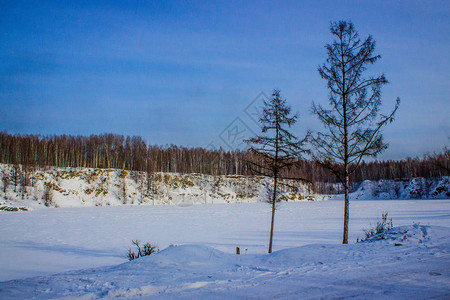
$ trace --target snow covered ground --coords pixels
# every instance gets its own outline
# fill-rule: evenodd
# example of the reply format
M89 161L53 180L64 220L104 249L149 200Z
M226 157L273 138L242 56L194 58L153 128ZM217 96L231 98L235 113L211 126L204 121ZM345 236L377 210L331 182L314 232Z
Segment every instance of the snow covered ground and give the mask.
M183 206L195 204L224 204L265 202L270 196L273 184L271 178L256 176L224 175L215 176L200 174L159 173L149 174L142 172L113 169L71 168L49 167L32 170L19 166L0 164L0 210L37 209L47 206L63 208L89 206L155 205L178 205ZM415 178L403 180L395 180L363 181L355 192L350 195L351 199L446 199L450 198L450 177L444 176L439 178ZM312 184L290 180L285 180L286 185L279 185L280 200L290 202L328 200L329 196L314 193ZM341 184L326 184L337 192L343 188ZM333 195L334 198L342 198L342 195Z
M416 178L400 180L382 180L374 181L366 180L361 183L359 187L350 197L353 199L364 199L368 200L373 199L446 199L450 198L450 176L444 176L439 178Z
M271 207L265 203L181 206L132 206L37 209L25 212L0 212L0 298L42 298L83 297L87 298L116 297L206 298L211 299L229 296L240 298L334 298L342 297L371 298L450 298L450 200L356 200L351 202L350 245L340 245L342 227L343 203L338 200L314 202L290 202L281 204L276 216L274 243L275 254L266 255ZM362 230L374 224L386 210L392 218L396 230L383 240L354 244L356 238L362 236ZM158 254L128 262L125 256L133 239L155 243L163 250L170 244L179 245L162 251ZM241 256L234 255L236 245L241 248Z
M22 166L0 164L0 211L13 208L32 209L44 206L61 207L101 206L138 205L179 205L183 206L197 204L252 203L262 201L266 201L273 185L271 178L258 176L186 174L172 173L149 173L116 169L73 168L51 167L28 170ZM323 200L328 196L315 194L310 184L291 180L284 180L290 187L284 185L279 187L280 199L287 201Z

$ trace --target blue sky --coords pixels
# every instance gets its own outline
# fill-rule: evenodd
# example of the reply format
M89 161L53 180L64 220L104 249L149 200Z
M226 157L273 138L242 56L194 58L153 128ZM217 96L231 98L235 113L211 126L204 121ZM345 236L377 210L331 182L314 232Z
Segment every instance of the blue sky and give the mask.
M449 55L450 51L449 1L161 1L1 1L0 13L0 129L13 133L90 135L108 132L127 135L141 135L148 143L161 145L206 146L212 141L216 146L226 146L219 136L237 116L252 130L257 131L257 127L243 110L262 91L268 94L275 88L281 89L282 95L301 117L294 131L300 135L308 129L320 130L321 126L309 112L312 101L327 104L326 83L318 77L317 68L327 57L323 46L330 41L329 21L351 19L363 38L371 34L377 42L377 51L383 58L367 72L371 74L385 73L391 83L383 89L383 106L386 111L393 108L395 97L400 97L402 102L395 122L383 131L390 146L381 159L398 159L440 150L449 143L450 129Z

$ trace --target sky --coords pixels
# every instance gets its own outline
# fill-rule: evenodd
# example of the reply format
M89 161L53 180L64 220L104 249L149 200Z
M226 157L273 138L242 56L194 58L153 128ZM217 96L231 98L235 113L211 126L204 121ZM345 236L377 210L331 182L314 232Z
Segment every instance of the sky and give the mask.
M241 136L259 133L252 111L264 93L269 96L275 87L301 117L292 131L302 137L308 129L318 131L324 128L310 112L312 102L326 105L328 93L325 81L320 78L316 68L326 60L325 45L333 40L329 30L330 21L351 20L363 38L372 35L376 42L376 52L383 58L367 70L367 75L385 74L390 83L384 87L382 99L384 112L392 110L396 98L400 97L401 103L395 122L384 129L384 136L390 147L379 159L400 159L442 150L450 141L450 63L450 1L112 1L0 1L0 129L13 134L57 134L86 135L108 133L142 136L149 144L232 149L242 146L237 143Z

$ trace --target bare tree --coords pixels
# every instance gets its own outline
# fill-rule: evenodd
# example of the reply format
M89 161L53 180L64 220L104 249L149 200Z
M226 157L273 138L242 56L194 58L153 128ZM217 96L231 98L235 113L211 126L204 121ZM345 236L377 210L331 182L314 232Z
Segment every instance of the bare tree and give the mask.
M22 172L20 175L20 193L23 200L27 194L27 188L30 184L30 167L27 165L22 165Z
M53 186L50 182L44 184L44 190L43 197L45 206L49 207L52 205L53 201Z
M327 133L319 133L312 137L312 143L315 148L314 157L319 164L331 170L343 184L345 193L343 239L345 245L348 241L349 203L349 175L355 171L363 157L375 157L387 148L388 144L383 141L382 128L394 120L394 115L400 105L397 97L395 107L391 113L387 115L379 114L381 103L381 87L389 82L384 75L373 77L364 77L363 75L369 65L374 64L381 57L374 54L375 42L371 36L363 41L359 38L358 33L351 22L341 21L331 23L330 30L335 39L331 44L327 44L326 48L328 56L326 62L318 68L320 76L327 81L329 92L329 108L313 104L312 111L325 126Z
M148 169L147 169L146 173L147 183L147 195L151 195L151 197L153 205L155 205L155 199L159 194L159 190L157 185L155 173L152 171Z
M7 186L8 187L10 183L9 173L8 175L9 171L8 173L6 166L3 170L2 183L3 181L3 190L5 194L6 197Z
M123 204L127 204L127 185L126 178L128 174L128 173L124 168L119 175L119 178L121 178L120 186L120 190L123 202Z
M286 100L280 98L280 90L274 90L271 99L264 102L264 106L262 114L259 121L262 126L262 135L259 135L246 141L253 145L250 149L259 159L257 162L253 161L248 161L254 171L261 175L270 176L273 180L273 189L271 202L272 208L269 246L268 253L272 252L274 221L277 197L277 187L279 179L283 179L281 171L293 165L303 154L307 152L303 147L307 139L299 140L287 130L298 120L298 115L291 115L291 108L286 104Z
M11 178L14 185L14 192L17 192L17 186L19 185L21 176L21 166L18 164L14 164L11 169L11 174L10 178Z
M437 166L439 170L443 171L444 176L448 176L449 173L450 175L450 150L446 145L443 149L443 153L442 154L438 154L434 153L434 154L428 157L428 159L434 161L433 165ZM448 137L448 141L450 142L450 137Z

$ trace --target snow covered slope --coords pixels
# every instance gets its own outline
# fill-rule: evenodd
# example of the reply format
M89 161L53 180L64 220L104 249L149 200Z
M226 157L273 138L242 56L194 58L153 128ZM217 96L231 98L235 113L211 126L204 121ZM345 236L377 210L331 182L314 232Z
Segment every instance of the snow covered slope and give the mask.
M32 171L10 165L0 164L0 210L8 210L31 209L45 206L56 207L139 205L176 205L185 206L197 204L250 203L266 201L271 198L272 181L267 177L230 175L216 176L199 174L155 173L151 175L143 172L109 169L75 168L46 168ZM428 179L422 178L416 178L409 180L395 180L364 181L355 192L351 194L351 199L450 199L450 177ZM324 200L330 197L313 193L310 185L305 183L293 181L284 181L289 185L281 187L280 200L287 201ZM342 198L341 194L332 198Z
M75 168L49 168L26 172L22 167L16 168L11 165L0 164L1 187L0 192L0 207L23 206L30 208L46 205L47 206L63 207L119 205L179 205L233 203L248 203L266 201L271 192L271 179L264 177L254 177L233 175L223 176L215 176L199 174L156 173L151 176L143 172L109 169ZM308 184L288 180L289 185L295 188L282 187L281 200L291 201L312 200L323 200L324 196L314 194ZM5 194L5 183L3 179L6 173L8 177Z
M349 196L353 199L450 199L450 177L445 176L441 178L417 178L402 180L385 180L373 181L367 180L363 182L355 192Z
M259 299L327 299L334 298L381 299L448 299L450 295L450 239L449 228L416 225L395 228L381 237L376 237L363 243L348 245L329 245L319 244L281 250L269 255L236 255L222 252L210 247L199 245L189 245L170 247L159 253L116 266L91 269L5 282L0 282L0 298L7 299L80 297L84 299L109 298L196 299L254 298Z

